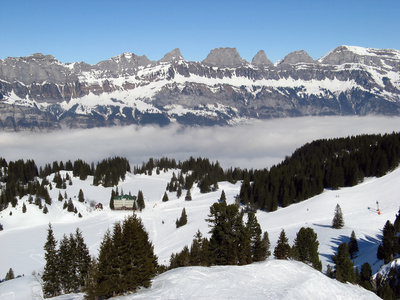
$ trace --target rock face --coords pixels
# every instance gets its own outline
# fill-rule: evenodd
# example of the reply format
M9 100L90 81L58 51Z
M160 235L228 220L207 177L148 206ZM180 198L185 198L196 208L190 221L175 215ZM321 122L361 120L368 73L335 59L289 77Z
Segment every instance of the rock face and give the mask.
M351 46L340 46L315 61L304 50L291 53L274 66L263 50L259 51L250 63L242 59L235 48L214 48L202 62L185 61L178 48L173 50L157 62L151 61L145 56L138 56L132 53L124 53L93 65L82 62L63 64L52 56L38 53L25 57L11 57L0 61L0 130L7 131L34 130L52 130L62 128L84 128L136 124L140 125L151 124L167 125L172 122L188 125L230 125L245 119L264 119L269 118L326 115L363 115L374 114L396 116L400 115L400 50L362 48Z
M261 50L253 57L252 62L253 66L254 65L263 67L268 66L272 67L273 65L273 64L267 57L264 51L265 50Z
M172 51L166 54L165 55L160 61L161 62L169 62L171 63L176 62L180 60L184 60L183 56L182 56L179 48L177 48Z
M300 63L315 63L317 62L313 60L306 51L302 50L298 51L296 51L288 54L279 64L282 65L292 65Z
M247 62L246 61L242 59L236 49L237 48L218 48L211 50L211 51L205 60L201 61L206 65L220 67L239 67L245 64Z

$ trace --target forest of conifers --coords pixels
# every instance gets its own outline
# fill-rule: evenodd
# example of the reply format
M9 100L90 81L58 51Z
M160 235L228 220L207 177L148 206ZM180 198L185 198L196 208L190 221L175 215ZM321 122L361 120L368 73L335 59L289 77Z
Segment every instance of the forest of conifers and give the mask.
M177 169L179 173L173 175L167 189L171 192L176 191L180 188L189 190L195 183L203 194L218 189L218 182L223 181L235 182L242 181L240 192L238 200L250 210L254 211L260 209L269 212L309 198L322 192L324 188L336 189L342 187L355 185L363 181L364 177L381 176L397 167L400 161L400 133L387 134L364 135L341 138L317 140L306 144L295 151L291 156L287 156L280 164L260 170L231 168L224 170L218 162L211 162L205 158L191 158L182 162L166 158L157 159L151 158L140 166L133 166L133 173L138 174L142 172L152 176L153 170L157 173L170 169ZM57 173L61 170L73 171L73 175L85 180L89 176L93 176L93 185L117 186L119 181L124 179L126 172L131 172L131 168L127 159L119 157L105 159L97 164L89 164L79 159L73 162L69 161L64 163L55 161L38 168L33 160L21 160L7 162L4 158L0 158L0 183L1 187L0 204L0 211L10 204L14 205L23 195L36 195L51 203L46 186L49 184L45 178L52 173ZM66 179L56 176L59 181L53 184L65 184ZM44 179L39 182L38 178Z

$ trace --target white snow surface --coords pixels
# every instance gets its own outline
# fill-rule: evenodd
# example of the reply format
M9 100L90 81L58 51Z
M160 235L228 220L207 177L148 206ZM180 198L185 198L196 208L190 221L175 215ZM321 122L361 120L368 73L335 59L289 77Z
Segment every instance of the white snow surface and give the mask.
M91 254L97 256L100 243L106 230L133 212L113 211L107 209L112 189L93 186L91 177L84 181L74 177L65 191L53 187L49 192L54 202L45 216L35 205L27 203L27 197L22 198L16 208L9 207L0 213L0 222L5 228L0 234L0 278L4 278L10 267L16 275L25 276L0 284L0 299L37 299L32 296L38 294L33 273L41 273L45 262L43 247L46 239L48 224L52 224L56 239L60 240L64 234L74 233L77 226L81 230ZM377 249L381 240L382 229L387 220L394 221L400 202L400 168L381 178L368 178L358 186L333 191L328 190L306 201L269 213L258 211L257 218L264 231L268 231L273 253L280 231L284 229L291 245L300 227L312 227L318 236L320 257L324 272L328 264L334 266L331 258L340 243L349 241L350 234L354 229L360 250L354 262L359 269L364 262L369 262L375 274L384 263L376 259ZM209 268L193 267L173 270L156 277L151 288L118 299L209 299L368 299L376 296L354 285L339 283L301 263L292 261L278 261L270 257L267 261L247 266L213 267ZM157 175L154 171L152 176L127 174L126 179L119 184L119 190L135 195L142 189L147 207L138 214L147 230L160 264L168 264L171 253L180 252L185 245L190 245L198 229L207 237L209 228L205 220L209 212L209 207L219 198L221 191L225 191L228 203L233 203L240 189L240 181L236 185L220 181L218 191L202 195L196 187L191 190L193 201L178 200L175 193L168 193L169 202L161 202L162 197L173 172L178 175L179 170L170 170ZM343 211L345 224L344 228L337 230L330 228L336 203L340 205ZM62 209L63 202L57 200L60 192L73 200L82 218ZM174 224L185 206L188 217L188 224L178 229ZM104 211L96 211L90 208L89 201L104 203ZM84 192L86 203L79 203L77 199L80 188ZM61 297L57 299L82 299L82 294ZM27 214L22 213L22 202L27 205ZM382 214L376 214L377 200ZM61 175L66 176L66 171L62 171ZM52 181L54 174L47 178Z

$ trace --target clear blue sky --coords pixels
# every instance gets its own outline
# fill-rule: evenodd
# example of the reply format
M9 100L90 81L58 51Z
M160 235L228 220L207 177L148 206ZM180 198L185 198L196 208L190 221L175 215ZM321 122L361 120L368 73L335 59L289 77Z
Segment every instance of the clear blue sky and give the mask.
M250 61L259 50L263 49L271 61L275 62L291 52L303 49L316 59L340 45L353 45L366 47L400 49L400 0L337 0L333 1L317 0L239 1L227 0L146 1L98 0L94 1L76 0L63 1L59 0L2 0L1 6L0 29L0 58L25 56L38 52L52 55L64 63L82 61L93 64L125 52L130 52L140 55L145 55L152 60L159 60L168 52L178 47L186 60L197 61L205 59L211 49L222 47L236 47L242 58Z

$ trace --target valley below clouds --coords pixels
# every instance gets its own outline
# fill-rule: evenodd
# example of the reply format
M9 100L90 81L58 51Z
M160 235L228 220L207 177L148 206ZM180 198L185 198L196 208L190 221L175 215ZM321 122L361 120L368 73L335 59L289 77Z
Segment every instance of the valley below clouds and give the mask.
M220 127L185 127L175 124L164 127L152 126L132 126L71 130L67 129L47 132L0 132L0 156L9 161L21 159L33 159L39 167L54 161L63 161L81 159L89 163L96 163L105 158L117 156L126 157L132 165L139 165L150 158L168 157L183 161L191 156L208 158L212 161L218 161L223 168L235 167L259 169L269 167L282 161L286 156L290 156L292 152L306 143L317 139L343 137L362 134L383 133L389 133L400 130L400 117L339 117L310 117L275 119L263 121L253 121L240 125Z

